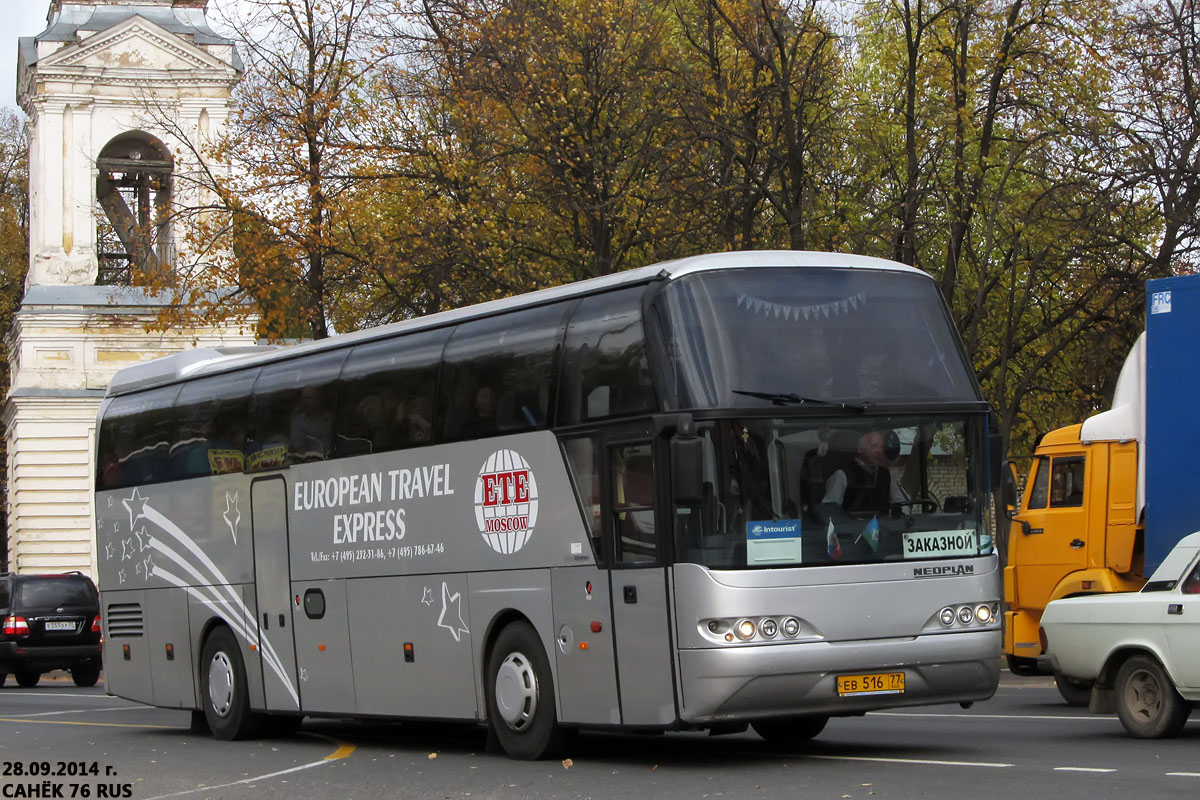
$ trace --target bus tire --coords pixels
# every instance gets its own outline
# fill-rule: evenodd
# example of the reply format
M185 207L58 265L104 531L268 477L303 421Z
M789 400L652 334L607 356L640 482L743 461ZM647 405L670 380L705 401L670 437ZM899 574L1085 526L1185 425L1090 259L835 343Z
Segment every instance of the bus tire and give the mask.
M1118 671L1115 686L1116 711L1122 724L1130 735L1136 738L1167 738L1175 736L1181 731L1191 712L1191 708L1178 694L1171 680L1157 660L1149 656L1139 655L1130 658L1123 663Z
M1092 691L1092 682L1076 680L1056 671L1054 675L1056 687L1064 700L1068 705L1079 707L1087 707L1090 703L1090 699Z
M239 648L232 632L227 627L219 627L210 634L203 647L201 661L201 687L205 718L214 738L221 740L233 740L247 738L257 734L260 724L260 716L250 710L246 672Z
M794 747L806 743L822 732L830 717L823 715L801 715L799 716L781 717L755 721L750 724L759 736L773 745Z
M490 651L485 682L489 731L509 757L522 760L538 760L559 755L566 743L566 734L557 723L554 687L548 660L541 642L533 628L525 622L515 622L506 626L500 633Z

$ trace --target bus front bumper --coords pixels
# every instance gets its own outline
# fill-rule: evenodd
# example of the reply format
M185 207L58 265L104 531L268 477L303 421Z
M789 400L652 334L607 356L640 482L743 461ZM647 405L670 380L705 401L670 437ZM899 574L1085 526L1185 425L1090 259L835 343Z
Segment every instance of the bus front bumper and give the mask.
M679 654L683 721L694 725L804 714L851 715L882 708L943 703L962 703L989 699L995 692L999 681L1002 632L998 629L893 639L830 643L814 642L681 650ZM905 682L903 693L839 696L837 685L838 676L904 672Z

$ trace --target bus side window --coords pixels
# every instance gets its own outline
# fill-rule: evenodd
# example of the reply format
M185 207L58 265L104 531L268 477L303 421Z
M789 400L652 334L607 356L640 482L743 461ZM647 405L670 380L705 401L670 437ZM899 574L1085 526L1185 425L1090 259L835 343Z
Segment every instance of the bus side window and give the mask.
M252 423L251 438L247 443L247 467L252 470L275 468L291 463L324 460L330 456L337 379L347 351L336 351L312 357L293 359L264 368L255 383L251 413Z
M1049 492L1049 482L1050 458L1040 457L1034 463L1034 481L1028 505L1028 509L1042 509L1047 507Z
M445 441L459 441L547 428L550 398L553 392L555 358L568 304L558 303L462 324L456 329L446 347L440 393L444 415Z
M564 341L563 372L558 407L558 425L569 425L613 416L652 411L657 406L646 361L645 342L640 309L645 287L634 288L584 298L572 313Z
M335 457L381 452L433 443L432 400L435 394L439 368L449 329L434 329L367 343L353 348L342 369L335 425Z
M170 479L170 451L174 418L173 403L179 389L176 385L114 398L106 410L101 426L98 448L97 488L101 490L162 482Z
M245 426L249 395L256 373L248 371L229 374L220 374L185 384L175 402L174 411L177 421L171 448L172 477L180 479L243 471L245 456Z
M653 491L654 485L650 444L637 444L612 447L610 455L615 531L615 562L627 564L651 563L657 561L658 551L654 515Z
M1084 457L1056 458L1052 460L1050 507L1078 507L1083 505L1084 479Z
M602 539L599 450L595 436L583 436L565 440L563 445L575 489L589 534L597 564L603 566L606 562L603 552Z

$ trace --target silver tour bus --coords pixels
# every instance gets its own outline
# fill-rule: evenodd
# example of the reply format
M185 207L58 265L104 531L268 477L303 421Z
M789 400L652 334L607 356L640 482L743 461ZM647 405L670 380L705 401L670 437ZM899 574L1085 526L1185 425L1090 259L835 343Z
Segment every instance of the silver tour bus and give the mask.
M855 256L785 251L728 253L688 258L293 347L192 351L121 370L99 411L95 500L107 691L154 706L193 710L193 722L225 740L294 728L306 716L486 721L490 743L516 758L546 758L577 729L738 731L748 727L775 744L800 743L818 734L829 718L900 706L983 700L994 694L999 677L1001 579L987 524L995 444L988 411L933 279L905 265Z

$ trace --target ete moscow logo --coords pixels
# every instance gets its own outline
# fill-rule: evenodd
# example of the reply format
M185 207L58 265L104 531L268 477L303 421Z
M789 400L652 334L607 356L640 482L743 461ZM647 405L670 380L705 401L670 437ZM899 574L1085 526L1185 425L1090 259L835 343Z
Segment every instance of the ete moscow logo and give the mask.
M482 466L475 487L474 498L476 521L483 538L494 551L501 554L513 554L522 549L529 540L537 520L538 508L538 495L536 479L527 461L515 450L504 449L493 452Z

